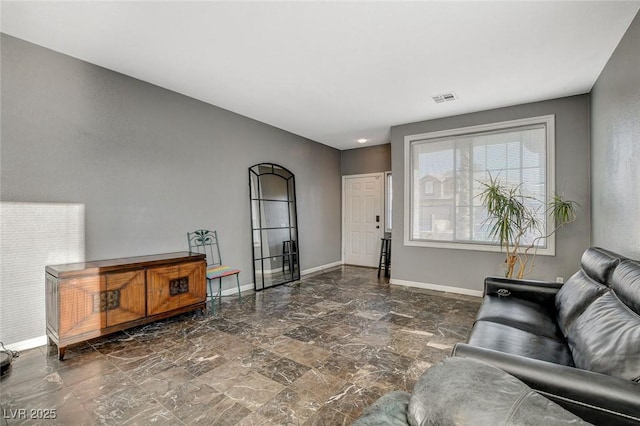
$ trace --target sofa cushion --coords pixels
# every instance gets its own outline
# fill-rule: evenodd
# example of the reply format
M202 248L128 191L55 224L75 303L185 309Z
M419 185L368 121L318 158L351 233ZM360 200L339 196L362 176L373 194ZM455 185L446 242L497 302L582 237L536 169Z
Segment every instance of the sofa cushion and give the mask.
M589 304L606 291L610 279L616 267L621 261L621 256L608 250L596 247L591 247L584 252L581 258L581 270L572 276L561 288L556 295L555 302L557 314L557 320L564 336L566 337L569 329L576 318L582 314Z
M555 320L555 311L552 306L543 306L539 302L526 300L518 297L503 297L493 294L489 294L484 297L482 305L477 315L476 320L480 320L494 322L510 326L535 334L559 340L564 340Z
M556 339L538 335L515 327L489 321L476 321L470 338L468 344L498 351L568 366L573 366L573 362L570 350L565 343Z
M628 307L636 313L640 313L640 263L636 261L626 260L618 265L612 274L610 286L615 292L619 299Z
M538 425L560 425L564 424L581 425L589 424L535 392L521 381L492 365L468 358L448 358L431 368L420 377L409 402L407 417L410 425Z
M621 260L621 256L608 250L596 247L591 247L584 252L581 258L581 266L585 273L594 280L602 284L607 284L615 268Z
M568 341L576 367L621 378L638 381L640 377L640 317L620 301L614 292L608 291L589 305L584 312L575 320L568 333Z
M555 300L555 304L557 312L557 321L565 337L571 325L579 315L581 315L588 305L605 292L609 288L592 279L582 270L576 273L565 282L556 295Z

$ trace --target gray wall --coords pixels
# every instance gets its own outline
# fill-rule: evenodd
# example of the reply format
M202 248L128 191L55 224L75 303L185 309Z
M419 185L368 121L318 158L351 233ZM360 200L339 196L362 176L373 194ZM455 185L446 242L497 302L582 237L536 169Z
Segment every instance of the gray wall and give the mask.
M1 199L5 201L73 202L86 204L86 259L98 259L187 250L186 231L200 228L218 229L224 261L243 270L241 284L252 283L250 217L248 187L248 167L261 162L276 162L292 171L296 177L300 238L301 266L303 270L341 260L340 212L341 199L340 151L202 102L2 34L2 94Z
M497 274L498 267L504 260L504 254L478 251L441 249L403 246L404 196L403 186L404 174L404 137L408 135L552 114L556 116L556 189L568 198L576 201L581 205L576 222L558 232L556 240L556 257L537 256L535 271L527 278L554 280L558 275L567 278L578 269L580 256L589 245L590 208L589 183L589 95L576 96L444 118L392 127L391 131L393 181L393 256L392 279L478 290L482 289L484 277Z
M341 151L341 175L349 175L384 172L391 170L391 144L378 145Z
M592 156L592 237L594 245L602 246L636 259L640 259L640 222L638 218L640 210L640 15L638 13L595 84L591 94Z

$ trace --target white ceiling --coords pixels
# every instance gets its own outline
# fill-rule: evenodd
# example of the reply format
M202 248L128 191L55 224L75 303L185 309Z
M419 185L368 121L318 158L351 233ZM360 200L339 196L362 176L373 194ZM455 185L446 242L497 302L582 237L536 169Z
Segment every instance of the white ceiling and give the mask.
M362 147L355 140L367 137L369 145L389 142L389 126L434 118L589 92L640 6L639 2L590 1L586 2L365 2L361 1L341 2L178 2L2 1L2 32L221 107L339 149ZM460 100L436 105L430 96L453 90Z

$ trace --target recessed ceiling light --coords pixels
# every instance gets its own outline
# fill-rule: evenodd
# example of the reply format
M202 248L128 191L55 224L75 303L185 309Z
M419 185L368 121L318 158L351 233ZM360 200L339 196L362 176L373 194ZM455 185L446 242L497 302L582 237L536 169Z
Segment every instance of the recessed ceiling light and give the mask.
M363 144L367 142L367 139L366 138L362 138L357 140L358 143Z

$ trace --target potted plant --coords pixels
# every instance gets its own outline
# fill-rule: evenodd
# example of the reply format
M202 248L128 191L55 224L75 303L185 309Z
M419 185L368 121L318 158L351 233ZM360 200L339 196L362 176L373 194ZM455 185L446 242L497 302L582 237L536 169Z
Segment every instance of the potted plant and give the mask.
M489 175L489 182L479 182L484 186L484 190L478 195L489 213L485 223L490 225L489 235L500 243L500 247L506 250L505 271L505 276L509 278L513 277L516 266L518 267L517 278L522 279L533 270L539 242L548 238L561 228L575 220L577 203L571 200L565 200L562 196L555 194L549 203L546 211L540 213L541 202L534 197L524 194L522 190L522 184L510 187L504 184L496 177ZM545 216L549 218L549 229L545 229L544 220Z

